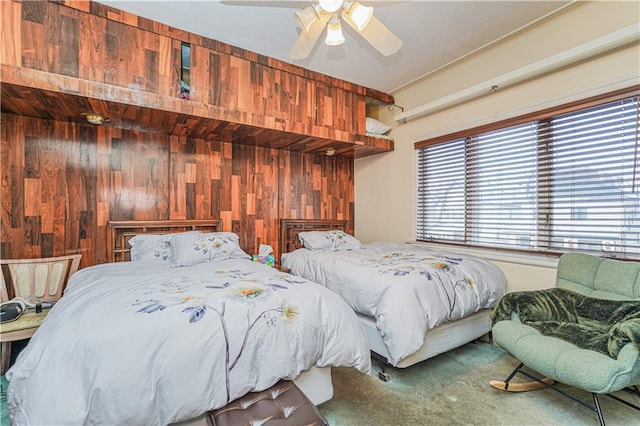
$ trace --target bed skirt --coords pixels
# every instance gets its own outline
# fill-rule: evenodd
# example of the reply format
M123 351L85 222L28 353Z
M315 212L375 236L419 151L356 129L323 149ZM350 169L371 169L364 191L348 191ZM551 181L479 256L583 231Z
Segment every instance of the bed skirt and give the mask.
M484 309L464 318L451 322L445 323L427 332L423 345L417 352L403 359L393 367L405 368L422 361L463 345L480 337L491 331L491 321L490 317L491 309ZM391 358L385 344L382 339L373 318L359 313L358 318L363 323L372 351L388 360Z

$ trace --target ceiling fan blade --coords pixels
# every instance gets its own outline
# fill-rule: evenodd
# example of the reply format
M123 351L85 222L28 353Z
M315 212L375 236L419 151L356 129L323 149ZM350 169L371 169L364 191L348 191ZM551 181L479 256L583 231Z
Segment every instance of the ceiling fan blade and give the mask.
M311 3L311 0L302 0L298 1L294 0L283 0L279 1L275 0L220 0L221 4L237 6L267 7L290 8L301 9L307 6Z
M356 31L384 56L389 56L394 54L399 51L403 44L401 40L374 16L371 19L369 23L364 30L359 31L353 22L347 16L343 14L343 19Z
M301 60L307 58L313 49L324 29L330 17L331 16L325 13L321 13L319 19L311 25L308 32L302 32L297 40L290 53L290 58L294 60Z

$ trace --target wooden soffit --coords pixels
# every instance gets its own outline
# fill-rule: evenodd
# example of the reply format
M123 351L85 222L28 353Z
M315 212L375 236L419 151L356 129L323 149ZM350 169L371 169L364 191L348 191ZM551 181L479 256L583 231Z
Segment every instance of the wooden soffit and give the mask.
M265 122L263 127L255 125L261 119L249 113L121 87L55 74L5 64L1 66L1 111L7 113L53 120L86 123L83 113L98 113L110 119L103 125L111 127L148 132L155 132L175 136L228 142L310 153L324 154L329 148L333 148L337 155L359 158L393 150L393 142L334 130L331 136L319 137L279 130L277 120L270 123ZM314 130L321 134L328 130L317 126Z

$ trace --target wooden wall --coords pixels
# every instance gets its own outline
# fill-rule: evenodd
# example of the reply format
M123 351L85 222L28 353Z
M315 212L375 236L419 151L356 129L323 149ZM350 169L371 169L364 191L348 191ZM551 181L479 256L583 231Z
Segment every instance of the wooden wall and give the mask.
M108 220L197 219L222 218L224 230L239 233L244 251L255 253L260 243L271 244L277 252L279 218L349 219L353 228L353 158L334 157L174 136L21 116L3 113L0 122L1 138L0 164L1 176L0 256L4 258L44 257L75 253L83 253L82 267L105 262L106 224Z
M110 86L103 97L126 96L129 90L136 90L135 99L156 99L155 95L178 98L180 91L181 42L191 45L190 96L192 103L182 103L186 112L203 109L216 119L353 143L356 135L365 135L366 96L393 103L393 98L389 95L232 46L121 11L99 3L86 1L1 1L0 6L0 64L45 73L46 78L59 82L71 77L76 95L88 95L85 81ZM104 111L111 115L118 111ZM7 68L9 75L13 69Z
M353 230L353 157L392 150L387 141L364 137L365 97L393 102L388 95L123 12L93 1L0 1L0 79L2 83L1 149L0 256L7 258L28 258L83 253L82 267L106 261L106 225L109 220L222 219L224 229L238 233L246 252L255 253L260 243L271 244L277 252L279 218L348 219ZM181 42L192 45L191 101L178 98ZM93 126L84 122L82 113L97 111L111 118L107 126ZM321 154L330 146L343 156L328 157Z

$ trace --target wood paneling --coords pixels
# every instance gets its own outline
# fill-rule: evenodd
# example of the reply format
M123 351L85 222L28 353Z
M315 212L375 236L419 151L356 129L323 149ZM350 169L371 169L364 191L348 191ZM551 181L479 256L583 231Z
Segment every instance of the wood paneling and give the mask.
M176 96L177 92L178 76L175 68L180 66L179 50L172 49L171 38L147 31L142 31L138 28L124 23L89 14L82 10L47 1L27 1L22 3L22 23L19 27L21 60L20 66L45 72L159 94Z
M234 142L317 153L333 146L339 154L359 157L393 150L393 143L373 142L357 137L364 134L365 103L367 97L393 102L393 98L377 91L333 78L145 19L92 2L6 2L2 4L2 43L0 50L2 85L2 112L58 120L76 120L80 113L94 111L110 117L113 127L160 131L170 135L212 139L223 138ZM182 41L192 45L191 78L191 100L179 99L180 48Z
M368 88L306 69L290 63L268 57L215 40L191 33L157 22L153 21L98 3L90 2L90 12L94 15L106 18L174 39L183 41L197 46L201 46L213 51L240 58L297 76L314 81L319 81L331 86L341 88L391 105L394 101L392 96L374 89ZM73 7L86 11L86 2L80 1L76 2L65 2L68 6Z
M0 256L4 258L43 257L82 253L82 267L105 262L106 225L108 220L223 219L223 230L237 232L241 237L241 245L249 253L255 253L259 244L271 244L277 252L279 218L347 219L353 224L353 158L332 157L219 141L173 136L156 133L34 118L2 113L0 127L1 181Z
M353 231L353 159L393 150L393 142L364 136L365 98L393 103L389 95L148 20L95 2L66 0L57 2L0 1L1 153L0 256L8 258L48 257L82 252L82 267L106 261L106 225L109 220L222 219L223 230L239 233L243 249L253 254L260 244L271 244L277 252L279 219L346 219ZM178 98L181 42L192 45L191 100ZM98 112L111 119L102 126L87 125L81 113ZM330 147L336 151L334 158L323 155Z
M85 122L82 113L93 111L110 118L107 127L135 130L211 140L226 140L236 143L313 153L323 153L331 146L338 154L357 158L393 150L393 141L351 135L337 129L326 129L327 136L322 138L249 125L241 125L236 122L211 118L212 114L218 112L201 103L186 102L174 97L148 95L145 99L157 108L130 103L139 97L139 92L120 88L116 93L107 85L82 81L83 90L92 92L92 98L53 90L60 82L46 79L49 74L26 69L12 68L0 65L3 78L1 86L1 112L64 121ZM62 82L64 89L76 93L80 88L66 77ZM238 119L249 114L239 111L227 111L226 118ZM352 143L342 142L336 139L348 136L356 140ZM34 89L32 85L38 85L42 89Z
M281 218L294 219L345 219L351 222L350 230L353 232L354 195L353 190L353 161L343 157L310 156L292 152L281 156L279 160L279 167L281 174L279 185Z
M25 23L21 19L21 4L10 1L1 1L0 6L0 63L16 66L21 65L21 51L23 44L20 31L21 26Z

